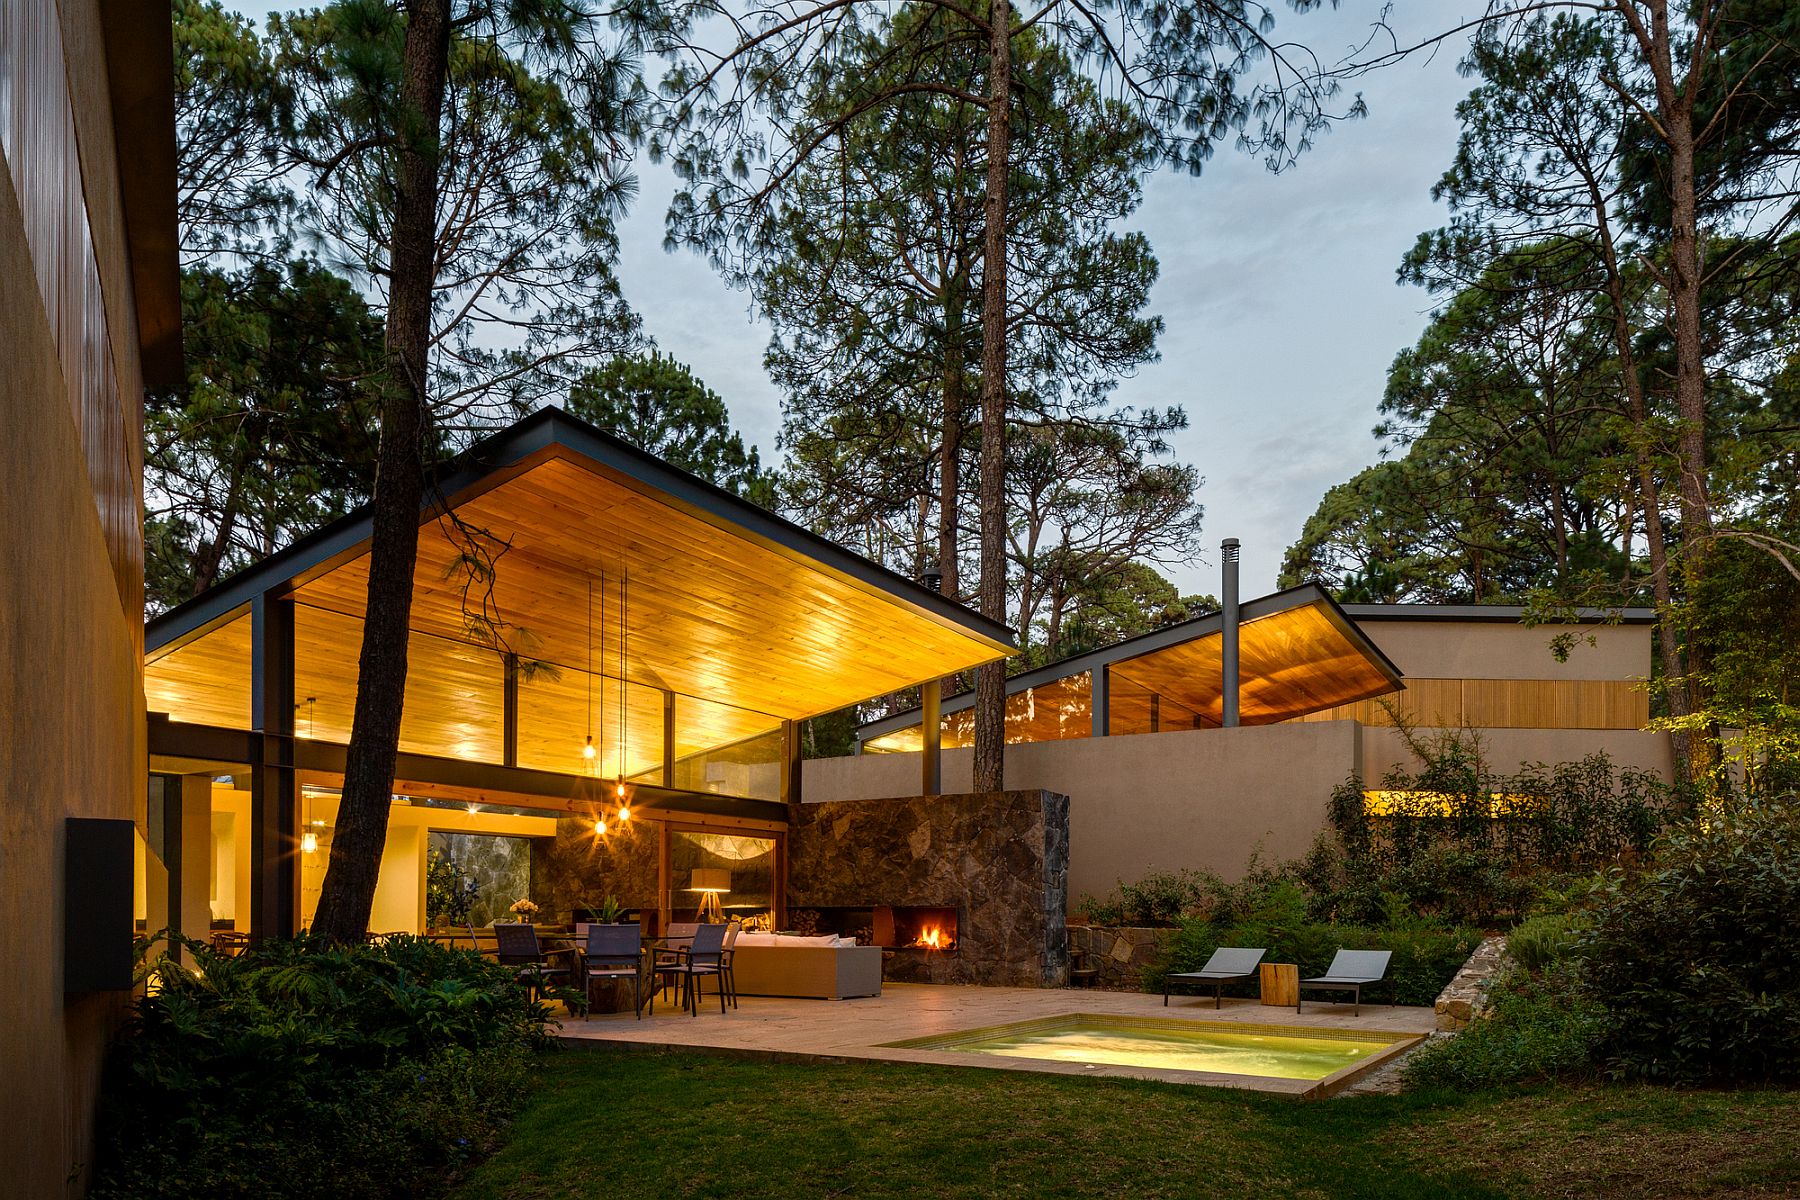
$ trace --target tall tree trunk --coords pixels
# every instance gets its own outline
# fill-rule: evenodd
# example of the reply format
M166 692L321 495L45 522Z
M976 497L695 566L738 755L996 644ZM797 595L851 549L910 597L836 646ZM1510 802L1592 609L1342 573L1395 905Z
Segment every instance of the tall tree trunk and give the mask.
M1005 440L1007 408L1007 226L1011 72L1010 51L1010 6L1007 0L990 0L989 26L990 86L987 120L987 166L983 279L980 496L980 609L992 620L1005 621L1006 597ZM975 709L974 786L977 792L997 792L1004 788L1004 749L1005 663L999 660L977 670Z
M355 708L338 820L312 930L335 942L360 942L366 931L385 841L407 676L409 621L422 494L421 436L426 402L438 191L438 144L446 82L451 0L408 0L401 80L402 114L411 126L401 131L391 257L392 271L386 329L386 365L374 496L368 590Z
M964 400L964 370L962 355L960 318L952 312L947 314L947 334L943 372L943 415L940 447L938 569L942 576L942 592L952 598L960 598L960 582L958 566L958 528L960 521L960 461ZM960 297L952 293L952 308L960 308Z
M1627 300L1604 203L1596 189L1594 196L1601 247L1607 274L1607 290L1613 310L1613 336L1633 431L1634 468L1646 534L1646 553L1649 561L1653 602L1658 615L1657 628L1658 648L1662 658L1666 696L1672 716L1687 716L1693 711L1689 699L1684 661L1673 604L1665 532L1662 519L1660 489L1648 440L1650 435L1648 405L1637 370ZM1691 779L1691 738L1684 731L1673 736L1677 768ZM1627 553L1629 557L1629 529L1626 534ZM1627 500L1627 521L1632 508Z
M1676 362L1675 397L1680 426L1676 454L1681 517L1681 568L1687 596L1693 596L1704 573L1712 525L1707 489L1705 366L1702 333L1702 265L1699 239L1694 118L1695 88L1677 80L1667 0L1653 0L1647 5L1649 25L1642 23L1634 0L1617 0L1619 9L1638 44L1655 84L1660 131L1669 151L1670 261L1667 283ZM1670 691L1672 714L1680 717L1705 710L1702 682L1706 668L1702 651L1690 638L1676 663L1681 675ZM1709 778L1717 756L1717 733L1705 732L1676 741L1690 781L1701 782ZM1665 650L1676 640L1672 604L1659 622L1670 627L1662 642ZM1699 59L1688 63L1687 84L1693 86L1701 69ZM1689 52L1702 56L1709 51L1697 46ZM1675 710L1678 693L1685 712ZM1667 560L1660 575L1667 578Z

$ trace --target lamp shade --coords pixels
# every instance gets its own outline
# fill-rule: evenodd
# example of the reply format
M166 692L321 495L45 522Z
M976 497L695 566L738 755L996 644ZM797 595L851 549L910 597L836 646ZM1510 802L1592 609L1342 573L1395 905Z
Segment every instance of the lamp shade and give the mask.
M696 868L692 871L688 891L721 893L730 891L730 872L723 869Z

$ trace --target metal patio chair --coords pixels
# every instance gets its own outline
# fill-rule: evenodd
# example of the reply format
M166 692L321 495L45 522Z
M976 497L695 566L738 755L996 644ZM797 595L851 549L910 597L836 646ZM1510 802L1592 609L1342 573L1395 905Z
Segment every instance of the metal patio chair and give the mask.
M1165 976L1164 1005L1168 1007L1171 983L1178 980L1199 983L1212 983L1215 988L1215 1010L1221 1007L1222 988L1227 983L1242 981L1256 976L1261 961L1267 954L1266 948L1244 948L1220 947L1215 950L1207 962L1199 971L1171 973Z
M634 924L592 924L587 925L581 956L584 991L589 1007L584 1019L591 1015L593 982L599 979L631 979L635 1014L640 1020L647 1000L654 1013L654 989L646 998L645 987L645 957L639 925Z
M659 969L681 979L683 1007L696 1016L704 978L711 977L717 979L722 1015L726 1010L727 995L723 979L723 948L728 928L721 924L698 925L688 949L679 952L680 960Z
M1360 987L1383 981L1392 953L1384 950L1355 950L1339 949L1325 975L1300 980L1296 1003L1296 1013L1301 1011L1304 989L1349 991L1353 993L1356 1015L1360 1015Z

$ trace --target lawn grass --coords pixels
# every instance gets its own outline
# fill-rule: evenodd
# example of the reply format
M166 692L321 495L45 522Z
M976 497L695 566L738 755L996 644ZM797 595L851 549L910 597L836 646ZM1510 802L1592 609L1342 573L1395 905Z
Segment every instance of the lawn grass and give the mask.
M1368 1096L1309 1103L1193 1086L902 1065L770 1063L718 1057L574 1050L545 1060L540 1087L517 1120L509 1144L460 1183L455 1200L536 1200L549 1197L1094 1197L1277 1196L1341 1200L1358 1197L1649 1196L1762 1196L1800 1194L1800 1092L1698 1093L1646 1088L1568 1087L1505 1095Z

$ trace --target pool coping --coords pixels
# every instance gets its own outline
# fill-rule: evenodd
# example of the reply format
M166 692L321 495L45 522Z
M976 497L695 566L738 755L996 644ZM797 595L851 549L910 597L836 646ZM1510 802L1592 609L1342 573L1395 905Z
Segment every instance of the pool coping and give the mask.
M882 1044L835 1050L805 1051L755 1047L565 1036L558 1039L566 1048L631 1053L689 1053L748 1061L845 1064L873 1062L970 1070L992 1070L1086 1078L1133 1079L1174 1084L1207 1086L1308 1100L1327 1099L1425 1041L1425 1033L1373 1028L1352 1031L1306 1026L1197 1021L1190 1019L1126 1016L1126 1020L1214 1026L1233 1032L1263 1032L1292 1036L1298 1032L1343 1040L1389 1040L1388 1047L1317 1081L1187 1070L1106 1064L1084 1064ZM943 1036L977 1035L988 1030L1008 1029L1106 1015L1076 1012L969 1030Z

